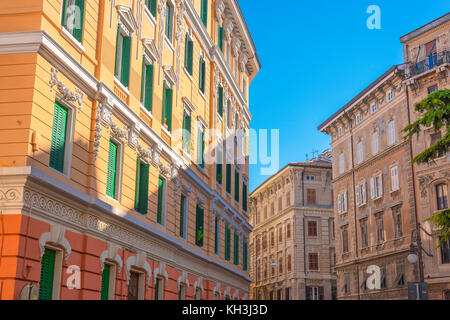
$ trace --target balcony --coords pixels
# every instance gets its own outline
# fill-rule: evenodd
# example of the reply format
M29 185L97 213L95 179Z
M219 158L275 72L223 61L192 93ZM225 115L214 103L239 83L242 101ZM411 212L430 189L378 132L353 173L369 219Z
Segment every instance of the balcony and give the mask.
M405 65L405 78L408 79L424 73L428 71L432 70L441 65L445 64L450 63L450 51L446 50L435 54L421 61L416 62L410 62Z

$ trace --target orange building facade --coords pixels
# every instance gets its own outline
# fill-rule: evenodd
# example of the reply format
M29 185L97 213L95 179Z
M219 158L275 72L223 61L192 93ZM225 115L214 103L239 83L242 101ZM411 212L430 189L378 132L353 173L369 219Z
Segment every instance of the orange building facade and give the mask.
M261 67L249 32L236 0L27 0L20 3L3 1L0 8L0 299L198 299L247 299L250 281L247 259L248 239L251 229L247 214L248 176L249 85Z

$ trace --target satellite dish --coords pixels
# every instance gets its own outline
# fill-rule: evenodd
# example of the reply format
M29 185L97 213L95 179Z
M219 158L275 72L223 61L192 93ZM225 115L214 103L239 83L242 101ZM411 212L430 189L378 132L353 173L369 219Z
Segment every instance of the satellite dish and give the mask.
M39 290L36 284L32 282L25 284L21 291L19 295L19 300L38 300L39 296Z

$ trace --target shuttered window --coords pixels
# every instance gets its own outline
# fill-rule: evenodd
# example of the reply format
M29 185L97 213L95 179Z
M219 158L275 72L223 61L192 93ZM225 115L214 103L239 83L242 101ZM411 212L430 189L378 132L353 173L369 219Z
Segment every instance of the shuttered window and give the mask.
M62 25L77 41L81 43L82 39L84 19L84 12L85 0L63 0L63 4Z
M165 182L163 178L161 177L159 177L158 182L158 194L157 213L157 222L158 224L162 224L163 213L164 207L164 198L165 188L164 184Z
M246 183L243 183L242 192L243 209L244 212L247 212L247 200L248 196L247 191L247 187Z
M219 254L219 218L217 217L215 217L215 244L214 251L216 255Z
M233 258L234 265L239 265L239 236L235 231L234 236L234 260Z
M225 229L225 259L226 261L230 261L231 255L231 233L230 229L226 224Z
M204 209L198 205L197 204L196 213L196 245L200 247L203 247L204 241Z
M399 190L400 186L399 185L399 179L398 166L396 166L390 169L391 173L391 185L392 191L394 191Z
M119 24L117 33L116 48L116 55L115 74L116 78L126 87L130 86L129 85L130 67L131 45L131 37L123 35L122 33L120 24Z
M170 132L172 128L172 106L173 90L167 87L166 88L166 83L164 80L163 91L164 89L163 94L162 122L164 127Z
M198 167L204 168L204 130L199 126L198 130L197 145L197 164L200 166Z
M52 137L50 153L50 167L63 173L64 167L65 153L66 143L67 129L68 111L57 103L55 103L52 133Z
M157 8L157 0L146 0L146 5L148 9L154 18L155 16L156 18Z
M232 181L231 183L232 173L231 164L226 164L226 192L231 195Z
M167 2L166 7L166 11L165 30L165 34L167 38L171 41L172 39L172 19L173 13L172 8Z
M185 44L185 57L184 66L187 72L192 76L193 72L193 48L194 44L192 40L190 38L188 33L186 33Z
M182 138L183 150L188 154L192 153L191 152L191 115L185 110L184 109L183 118L183 133Z
M39 287L39 300L52 300L53 287L55 267L56 251L46 248L45 249L44 254L42 258L41 265L41 273Z
M107 183L106 192L107 196L112 197L110 198L116 199L116 190L117 168L117 162L118 146L114 142L110 141L109 156L108 160Z
M388 127L388 133L389 145L391 145L395 144L396 140L396 131L395 120L393 120L389 122Z
M223 87L219 86L218 91L218 102L217 100L218 108L218 114L221 116L219 117L223 117Z
M222 185L223 173L223 154L222 147L218 144L216 152L217 154L216 173L216 180L219 185Z
M199 88L202 93L205 93L206 73L206 64L205 59L201 56L200 55L199 66Z
M379 146L378 131L375 131L372 135L372 154L374 155L378 154L379 150Z
M201 0L201 19L205 27L207 27L208 17L208 0Z
M144 108L149 111L152 111L152 107L153 87L153 65L147 65L145 62L145 57L143 60L142 76L141 91L141 103Z
M243 243L243 270L246 271L248 270L248 244L245 240Z
M235 170L235 201L238 202L239 202L239 193L240 189L239 185L240 187L239 178L239 171Z
M102 275L101 292L101 300L108 300L109 298L109 293L110 273L111 267L109 264L105 264L104 267Z
M136 186L135 205L135 210L139 212L144 215L148 213L148 204L149 182L149 165L141 161L140 157L138 157L137 162Z
M179 233L181 238L185 238L185 230L186 212L186 197L185 195L181 195L180 214L180 228Z
M219 25L218 32L218 45L221 51L223 52L224 48L223 46L224 40L224 31L223 27Z

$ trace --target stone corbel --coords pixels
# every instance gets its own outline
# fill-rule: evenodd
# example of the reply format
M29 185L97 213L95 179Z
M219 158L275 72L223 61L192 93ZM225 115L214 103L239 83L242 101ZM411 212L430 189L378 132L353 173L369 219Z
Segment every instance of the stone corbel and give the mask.
M103 252L100 257L100 261L101 271L103 271L106 259L107 260L108 260L116 262L119 268L118 269L118 273L120 273L122 269L123 265L123 262L119 254L118 255L119 246L116 245L111 243L108 243L108 249Z
M217 293L220 299L221 295L222 297L221 288L221 284L218 282L217 282L213 290L214 297Z
M204 294L203 279L202 277L198 277L196 282L194 284L194 293L195 293L197 289L201 289L202 295Z
M216 0L215 3L215 8L216 18L220 25L221 24L222 26L223 22L223 18L222 16L225 10L225 5L223 1L224 0Z
M232 20L228 19L226 19L224 25L225 36L227 41L230 42L231 40L231 34L233 30L234 26Z
M124 130L120 129L120 128L116 123L112 122L111 122L111 130L113 134L113 135L119 139L128 139L129 135L129 130L127 126L125 124L125 128Z
M129 148L135 149L138 145L139 137L141 129L139 124L135 123L136 124L132 124L128 131L129 131L128 140L128 145L131 147Z
M241 42L239 38L235 37L233 37L232 43L233 53L233 57L236 58L238 57L240 48L241 46Z
M248 62L248 57L245 53L241 53L240 57L239 61L240 59L240 63L241 71L244 72L245 70L245 68Z
M81 90L77 88L75 93L74 93L61 82L58 77L58 73L59 73L58 69L57 69L53 67L51 70L50 77L51 77L49 82L50 86L50 92L53 92L53 87L54 89L55 85L59 93L65 101L70 102L78 102L78 114L82 109L82 103L84 95L84 94Z
M167 284L168 280L168 274L166 270L166 266L165 262L160 262L159 265L159 267L155 269L154 276L154 284L156 284L156 281L158 276L162 276L166 281L165 283Z
M155 145L152 149L152 165L157 168L159 167L160 163L160 158L162 150L162 146L158 144L159 145Z
M137 152L140 157L149 160L153 159L152 158L153 152L152 154L152 149L148 150L150 151L147 150L138 143L137 144Z
M179 277L177 283L178 281L178 291L180 288L182 283L186 285L186 289L189 289L190 284L189 286L188 273L185 271L183 271L181 276Z
M129 284L131 273L131 267L134 266L141 269L145 270L147 274L147 281L146 285L149 286L151 277L152 276L152 272L151 268L149 264L146 260L146 253L141 251L134 256L129 257L126 263L126 268L127 284Z
M50 224L50 232L43 233L39 239L39 246L41 259L43 256L45 251L45 247L47 243L49 243L63 247L65 249L65 253L64 260L66 264L71 253L71 247L68 241L65 237L66 228L62 226L57 224Z

